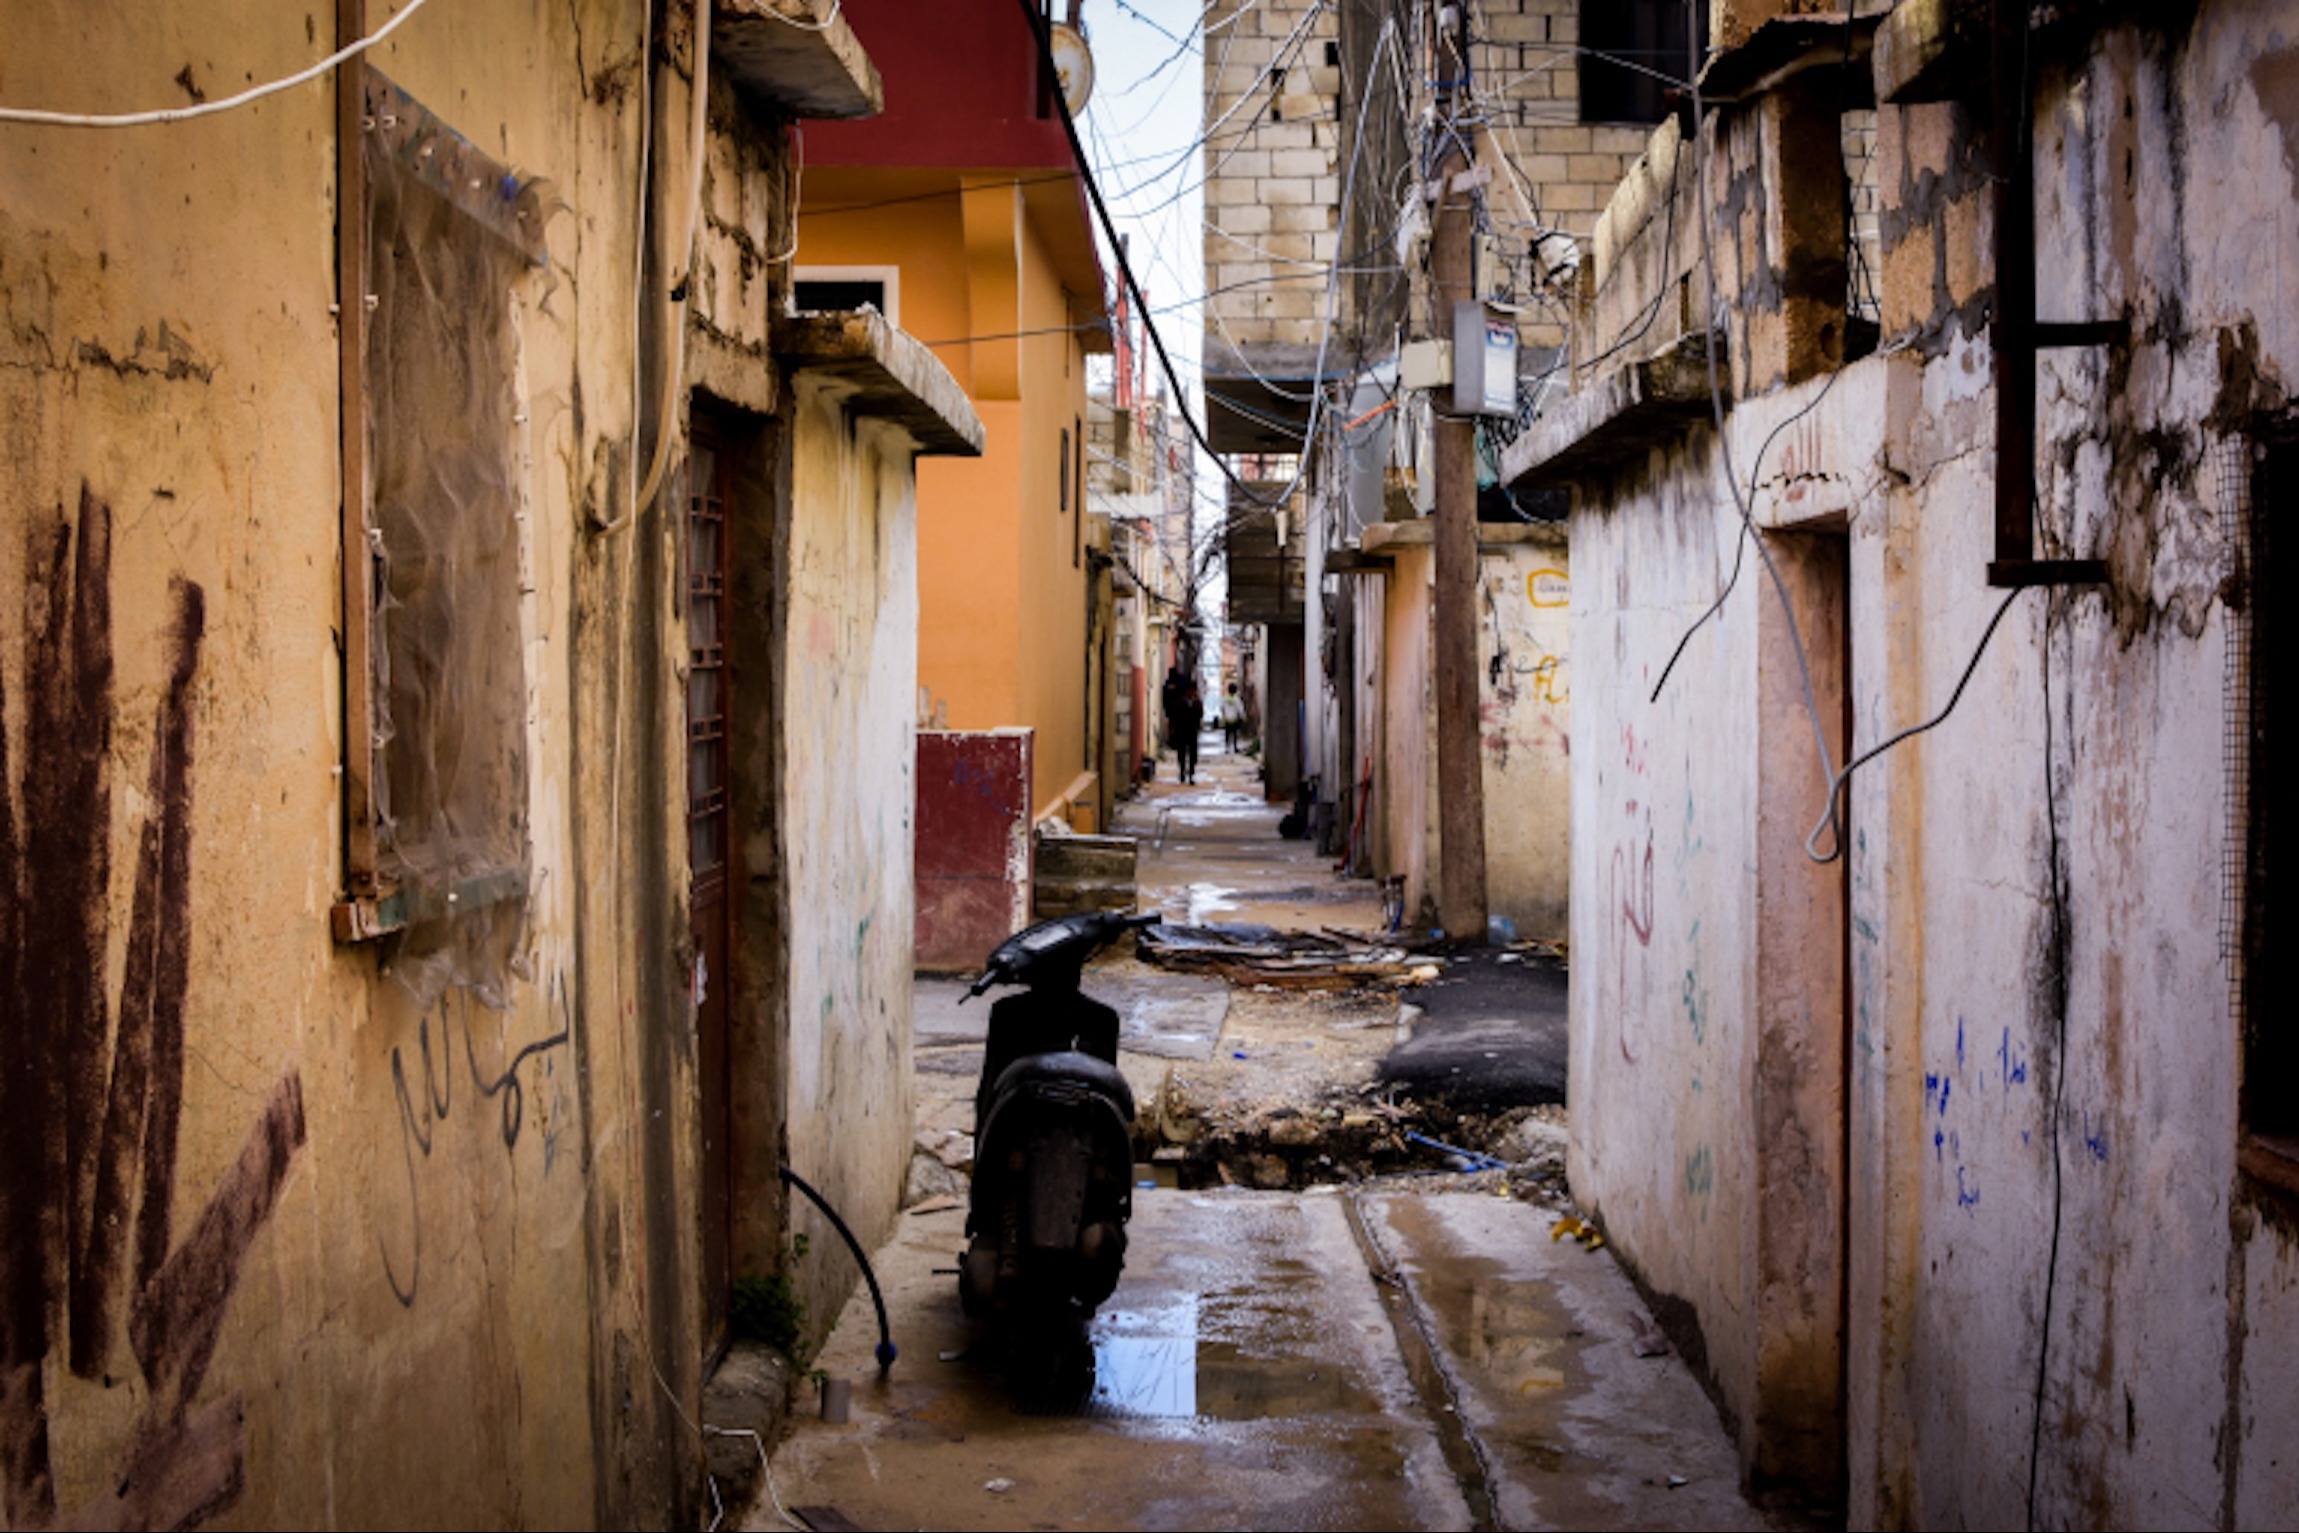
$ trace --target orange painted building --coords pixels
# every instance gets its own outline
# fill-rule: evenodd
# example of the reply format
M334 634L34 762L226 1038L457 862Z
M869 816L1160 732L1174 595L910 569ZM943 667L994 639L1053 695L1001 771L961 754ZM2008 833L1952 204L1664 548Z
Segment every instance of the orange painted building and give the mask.
M897 0L846 0L844 14L882 72L887 109L873 120L808 125L795 281L799 307L848 307L868 300L930 346L969 394L988 434L980 459L922 461L918 489L921 723L960 731L1025 726L1035 730L1031 798L1036 814L1061 813L1082 828L1099 828L1109 808L1090 695L1088 607L1095 563L1084 504L1085 355L1111 350L1103 283L1085 191L1027 13L1012 0L955 0L926 7Z

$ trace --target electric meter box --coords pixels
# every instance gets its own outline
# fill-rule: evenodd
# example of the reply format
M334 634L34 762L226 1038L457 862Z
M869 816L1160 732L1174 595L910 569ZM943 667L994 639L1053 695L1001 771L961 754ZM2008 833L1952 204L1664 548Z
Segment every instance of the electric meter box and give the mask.
M1515 417L1517 407L1517 332L1513 315L1499 307L1471 299L1455 304L1452 355L1453 364L1451 414Z

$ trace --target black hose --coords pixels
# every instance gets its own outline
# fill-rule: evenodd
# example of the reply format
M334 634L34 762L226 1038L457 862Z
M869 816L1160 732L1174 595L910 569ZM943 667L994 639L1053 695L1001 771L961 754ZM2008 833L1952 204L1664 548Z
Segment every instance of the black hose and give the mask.
M875 1354L882 1377L889 1371L897 1355L897 1349L891 1340L887 1311L880 1286L867 1254L846 1223L819 1192L785 1164L779 1167L781 1178L811 1201L843 1239L859 1264L875 1307L880 1337Z

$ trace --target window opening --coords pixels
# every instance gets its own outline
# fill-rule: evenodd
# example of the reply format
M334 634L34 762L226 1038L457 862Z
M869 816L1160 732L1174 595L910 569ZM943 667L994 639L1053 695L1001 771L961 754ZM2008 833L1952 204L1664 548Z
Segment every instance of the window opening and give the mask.
M347 880L352 898L337 911L337 934L350 940L396 933L385 967L424 1002L451 982L496 995L505 988L528 883L527 704L522 564L526 528L517 294L527 272L543 262L540 207L533 190L380 75L364 71L357 145L338 162L351 167L361 228L351 241L365 285L348 305L346 414L357 413L359 482L346 487L360 514L346 517L346 643L365 630L364 654L346 654L356 681L347 687Z
M855 310L868 306L883 314L885 310L885 284L877 281L814 281L801 279L793 283L793 307L799 312L819 312Z
M873 307L892 324L900 325L900 270L894 265L810 265L797 267L792 273L791 308L798 312L833 312Z
M1581 0L1579 14L1580 51L1577 68L1580 121L1587 123L1657 124L1671 110L1693 37L1707 37L1707 4L1688 6L1681 0Z

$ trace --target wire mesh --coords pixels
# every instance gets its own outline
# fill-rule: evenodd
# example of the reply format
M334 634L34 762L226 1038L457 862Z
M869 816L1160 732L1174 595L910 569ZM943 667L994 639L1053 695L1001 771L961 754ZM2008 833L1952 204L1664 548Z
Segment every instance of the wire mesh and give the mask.
M2253 445L2242 434L2223 438L2210 452L2221 524L2230 567L2230 588L2238 597L2225 605L2227 629L2223 665L2223 770L2226 822L2222 845L2222 893L2219 928L2221 961L2232 964L2239 958L2248 880L2252 647L2254 590L2249 580L2255 516L2251 483ZM2244 1025L2243 987L2239 983L2233 990L2237 1026Z
M1880 265L1880 230L1877 176L1877 113L1872 109L1847 111L1842 115L1841 140L1846 179L1847 316L1850 320L1880 323L1880 298L1877 272Z

